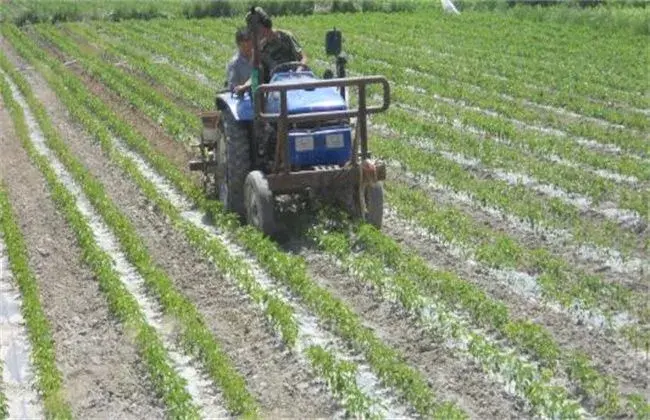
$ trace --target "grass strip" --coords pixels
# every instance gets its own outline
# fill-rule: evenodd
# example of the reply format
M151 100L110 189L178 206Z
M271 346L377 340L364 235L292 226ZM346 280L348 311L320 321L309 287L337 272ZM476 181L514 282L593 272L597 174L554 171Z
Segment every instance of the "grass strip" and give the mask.
M225 352L221 348L193 304L174 287L171 280L164 271L157 267L138 236L134 227L107 196L102 186L71 153L52 125L45 109L35 98L27 81L17 72L10 69L10 73L32 109L50 147L80 185L92 204L116 235L128 258L142 276L148 289L156 295L164 311L179 321L183 327L179 339L179 344L201 361L211 378L221 387L228 410L236 414L247 416L255 415L258 411L257 403L247 390L245 380L236 369Z
M343 337L353 343L354 347L365 355L372 368L386 385L395 387L404 398L420 413L425 416L443 418L466 418L465 413L451 403L437 401L422 375L403 362L399 353L382 343L372 331L364 327L356 314L325 290L319 287L307 274L304 260L284 253L266 237L250 227L240 227L229 214L225 214L220 203L205 199L199 187L193 184L161 156L154 152L148 143L131 144L138 152L147 157L155 155L151 163L160 173L165 175L181 191L193 200L198 207L212 216L216 224L231 233L236 242L257 257L260 264L271 276L285 285L303 300L312 311L333 327ZM4 31L16 46L18 39L29 43L21 33L11 27ZM52 60L41 54L42 59L54 66ZM33 58L34 53L26 55Z
M39 154L31 141L23 110L14 99L9 85L2 77L0 84L3 98L13 118L18 136L31 159L46 179L55 204L62 211L73 230L82 250L83 260L93 271L97 277L101 288L105 293L111 310L124 324L127 329L133 331L138 350L148 369L149 377L156 391L160 395L173 417L198 418L198 412L185 388L185 382L174 370L171 366L166 352L154 329L147 324L136 300L125 288L113 267L113 259L96 244L93 232L84 217L77 208L76 199L58 179L47 158ZM71 412L57 404L52 408L56 418L71 418ZM6 72L9 64L0 52L0 65ZM50 360L48 364L54 366L54 361ZM42 337L47 339L48 335L43 333Z
M32 349L31 360L35 369L37 389L42 398L44 413L48 418L67 419L73 418L70 407L65 399L62 387L62 375L56 364L55 347L50 325L41 305L38 284L35 276L29 265L29 258L26 244L17 221L4 184L0 183L0 230L5 244L9 262L9 268L22 296L21 310ZM26 133L24 123L15 103L11 103L11 96L4 78L0 74L0 88L2 92L5 106L9 109L16 126L16 132L22 137ZM8 409L6 396L0 391L0 417L8 417Z

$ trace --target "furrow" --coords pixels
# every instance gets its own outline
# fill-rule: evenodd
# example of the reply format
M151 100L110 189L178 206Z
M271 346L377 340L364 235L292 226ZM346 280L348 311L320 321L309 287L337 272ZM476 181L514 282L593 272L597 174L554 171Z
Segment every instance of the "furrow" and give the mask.
M174 365L174 369L183 377L186 382L187 390L205 418L210 413L216 413L220 416L228 414L222 405L221 397L213 391L211 381L204 379L204 375L195 367L195 361L184 354L174 342L173 335L174 326L166 321L159 304L147 295L146 291L145 282L120 248L118 240L95 210L75 180L46 144L44 136L39 127L27 104L16 86L10 81L10 86L15 99L23 109L28 127L31 134L31 139L39 154L47 159L54 170L56 175L75 198L77 207L83 216L87 219L99 247L113 259L116 271L127 290L134 296L140 307L147 323L153 327L162 339L163 345ZM4 76L4 72L0 72Z

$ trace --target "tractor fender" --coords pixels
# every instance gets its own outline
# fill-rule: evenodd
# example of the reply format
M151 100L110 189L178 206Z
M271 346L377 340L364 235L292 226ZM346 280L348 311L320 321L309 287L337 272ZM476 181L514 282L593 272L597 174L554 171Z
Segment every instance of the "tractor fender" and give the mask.
M249 95L247 94L242 97L239 97L228 92L217 95L215 102L216 108L221 111L228 111L233 117L235 121L243 122L253 121L253 109L252 102Z

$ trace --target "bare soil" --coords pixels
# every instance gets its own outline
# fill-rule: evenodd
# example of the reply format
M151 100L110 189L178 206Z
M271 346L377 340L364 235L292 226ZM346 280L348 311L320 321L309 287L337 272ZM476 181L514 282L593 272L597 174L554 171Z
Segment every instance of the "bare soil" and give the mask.
M63 374L65 393L75 416L81 418L102 418L113 416L124 418L161 418L165 413L145 379L146 372L130 339L109 311L107 303L92 272L82 263L82 253L77 245L75 236L54 204L41 174L31 163L13 130L13 125L6 109L0 107L0 125L4 128L0 134L0 155L6 164L0 165L0 177L5 183L28 249L30 267L34 272L40 291L40 300L51 326L54 339L57 365Z

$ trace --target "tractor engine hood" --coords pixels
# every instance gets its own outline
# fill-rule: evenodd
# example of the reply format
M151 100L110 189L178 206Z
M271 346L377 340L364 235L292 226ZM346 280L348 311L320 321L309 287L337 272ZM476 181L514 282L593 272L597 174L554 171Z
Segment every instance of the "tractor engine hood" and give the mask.
M323 88L291 90L287 92L287 103L288 113L291 114L334 111L347 109L346 103L336 88L330 87ZM313 81L317 81L322 79L315 78L311 72L301 72L297 73L281 73L275 75L269 84L277 85L282 84L292 84ZM270 92L266 100L266 112L273 113L279 113L280 109L280 92Z

